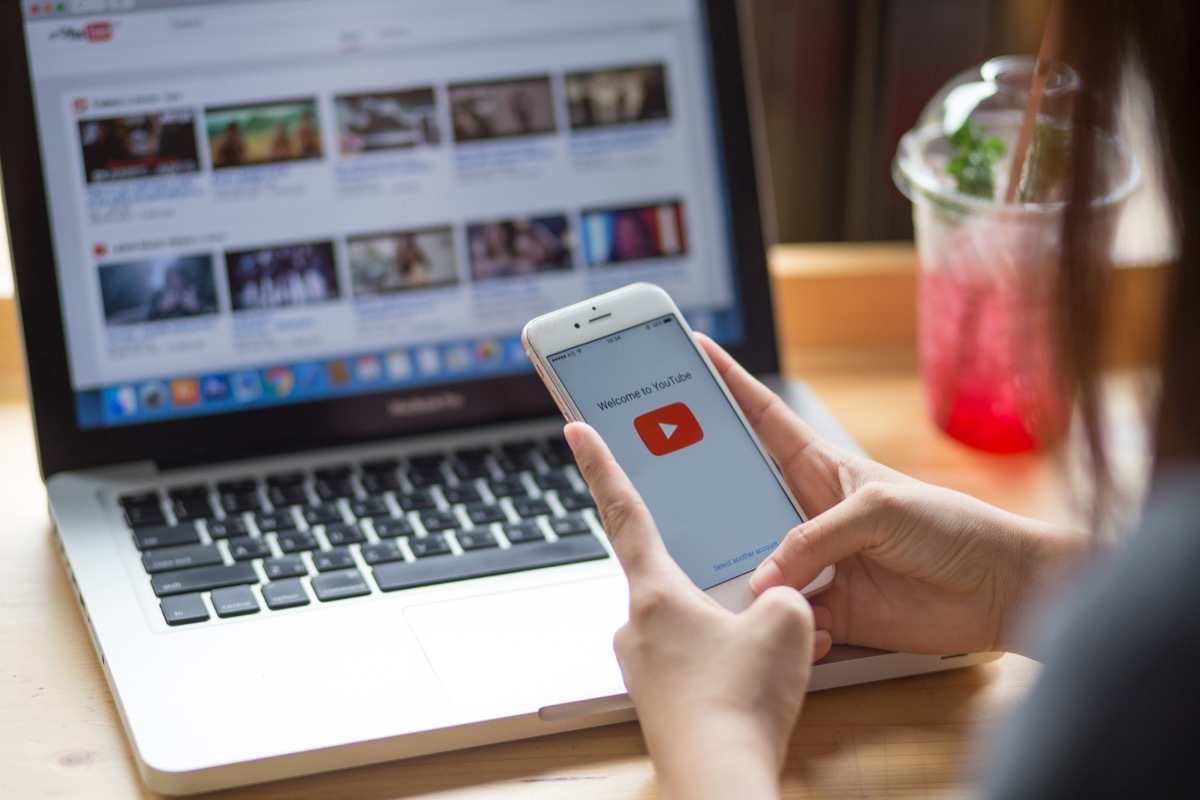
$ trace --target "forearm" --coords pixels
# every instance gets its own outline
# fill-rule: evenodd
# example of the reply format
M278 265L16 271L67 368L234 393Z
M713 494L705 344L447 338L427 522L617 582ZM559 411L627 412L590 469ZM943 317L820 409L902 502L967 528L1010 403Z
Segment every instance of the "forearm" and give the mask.
M1022 532L1022 555L1020 559L1021 584L1015 593L1001 633L998 649L1028 655L1029 643L1025 635L1027 620L1038 614L1041 609L1054 602L1063 588L1072 581L1079 570L1093 560L1102 546L1090 535L1063 527L1028 521L1027 527Z
M660 796L666 800L722 800L733 797L755 800L759 798L779 798L779 774L784 743L765 741L760 730L737 721L711 717L696 723L679 725L676 731L662 731L660 735L646 732L652 759L655 765Z

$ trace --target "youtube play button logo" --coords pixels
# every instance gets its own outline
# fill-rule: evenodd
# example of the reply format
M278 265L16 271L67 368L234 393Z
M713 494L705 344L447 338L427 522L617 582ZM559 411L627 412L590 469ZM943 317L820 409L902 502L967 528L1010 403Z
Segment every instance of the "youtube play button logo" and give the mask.
M697 443L703 439L704 433L697 419L688 406L680 401L648 412L634 419L634 425L641 439L652 455L661 456L677 451Z

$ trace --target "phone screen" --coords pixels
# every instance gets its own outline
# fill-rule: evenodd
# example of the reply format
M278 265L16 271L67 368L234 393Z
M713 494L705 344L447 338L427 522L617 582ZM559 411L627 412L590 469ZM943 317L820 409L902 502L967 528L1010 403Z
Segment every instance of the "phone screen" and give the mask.
M802 519L692 342L674 315L667 315L549 356L548 361L585 421L599 432L644 499L653 514L670 554L696 584L705 590L753 570Z

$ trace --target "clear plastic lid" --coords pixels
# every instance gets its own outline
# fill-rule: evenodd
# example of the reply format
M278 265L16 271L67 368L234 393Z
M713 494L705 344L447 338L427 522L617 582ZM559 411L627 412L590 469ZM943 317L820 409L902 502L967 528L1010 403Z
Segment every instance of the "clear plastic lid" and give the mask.
M957 75L934 95L911 130L902 137L893 166L893 177L900 190L914 202L928 201L974 213L1003 213L1011 169L1035 71L1036 59L1030 56L1002 56ZM1055 62L1047 73L1045 90L1021 174L1015 200L1023 212L1059 212L1069 187L1070 167L1069 145L1072 108L1080 89L1079 77L1068 65ZM1099 202L1109 202L1124 198L1138 181L1139 171L1127 149L1114 138L1106 136L1107 157L1120 162L1108 195Z

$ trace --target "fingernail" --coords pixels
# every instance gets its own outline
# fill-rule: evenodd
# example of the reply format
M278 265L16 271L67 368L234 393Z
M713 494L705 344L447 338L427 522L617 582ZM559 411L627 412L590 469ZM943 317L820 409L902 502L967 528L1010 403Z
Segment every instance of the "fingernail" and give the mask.
M779 567L773 559L768 559L759 566L751 577L749 583L751 590L757 594L784 583L784 577Z

